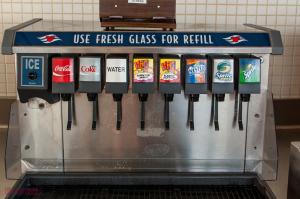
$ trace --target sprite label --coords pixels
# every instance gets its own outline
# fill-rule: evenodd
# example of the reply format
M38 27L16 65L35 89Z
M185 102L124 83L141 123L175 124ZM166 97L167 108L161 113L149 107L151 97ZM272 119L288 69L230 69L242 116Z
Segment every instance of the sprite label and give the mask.
M254 83L260 83L261 79L261 68L260 61L259 59L255 59L247 58L245 59L240 59L240 71L239 76L240 82L241 84Z

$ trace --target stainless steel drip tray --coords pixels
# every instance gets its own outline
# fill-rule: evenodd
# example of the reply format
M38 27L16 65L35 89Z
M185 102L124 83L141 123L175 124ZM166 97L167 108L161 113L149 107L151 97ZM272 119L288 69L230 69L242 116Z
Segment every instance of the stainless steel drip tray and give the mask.
M59 173L56 174L39 173L35 174L27 174L16 184L7 198L70 198L74 199L89 198L106 198L104 199L116 198L120 199L127 198L163 199L168 198L190 198L188 199L201 198L212 199L216 198L221 199L225 198L236 199L234 198L247 199L265 198L268 199L275 198L267 185L254 174L250 173L236 174L211 174L189 173L87 173L67 173L63 174Z

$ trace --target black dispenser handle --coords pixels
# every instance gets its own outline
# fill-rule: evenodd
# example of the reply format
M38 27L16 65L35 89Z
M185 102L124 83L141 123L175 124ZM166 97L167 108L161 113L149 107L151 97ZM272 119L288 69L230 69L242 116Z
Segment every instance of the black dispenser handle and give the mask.
M141 122L140 120L141 125L140 123L141 127L141 130L144 130L145 128L145 103L148 99L148 94L139 94L139 100L141 103L141 111L140 115L141 113L140 117L141 119L140 118Z
M67 130L71 130L73 118L73 104L72 95L70 94L61 94L62 99L63 101L67 101L68 103L68 108L67 123Z
M116 128L117 130L121 130L122 118L122 102L123 94L113 94L114 101L118 102L117 103L117 117Z
M170 119L169 112L170 108L169 107L169 103L173 101L174 97L174 94L166 94L164 95L165 97L165 102L164 115L165 129L168 130L170 129Z
M239 130L242 131L244 130L243 121L243 102L249 102L250 100L251 95L249 94L242 94L240 95L239 104L239 111L238 118Z
M92 129L93 131L96 130L97 126L97 122L99 118L98 117L98 94L93 94L89 93L87 94L88 100L92 102Z
M215 111L214 114L214 119L215 131L219 131L220 130L219 123L219 112L218 108L219 110L218 104L219 102L223 102L225 99L225 94L216 94L215 97L216 95L214 110Z
M194 131L195 128L194 125L195 127L194 122L194 102L198 102L199 100L200 95L198 94L193 94L195 95L190 95L189 97L188 116L188 121L190 128L191 131Z

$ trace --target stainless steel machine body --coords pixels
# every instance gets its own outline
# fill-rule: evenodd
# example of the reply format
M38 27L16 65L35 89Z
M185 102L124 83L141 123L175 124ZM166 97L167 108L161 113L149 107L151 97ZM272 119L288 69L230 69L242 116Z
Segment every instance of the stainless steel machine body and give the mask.
M135 53L150 53L155 55L164 53L183 54L251 54L262 58L261 94L252 96L249 104L243 102L243 115L245 127L242 132L234 122L235 110L235 95L226 95L225 102L220 103L219 111L220 131L216 131L210 124L212 94L201 95L199 102L195 103L195 131L190 131L187 126L188 102L184 93L176 95L170 107L170 130L166 131L163 122L163 96L157 93L149 95L149 99L146 105L146 127L143 132L139 127L139 112L140 106L137 95L131 93L124 95L123 104L123 122L121 131L115 130L115 105L111 95L103 93L99 95L99 121L96 131L92 131L90 127L92 107L84 94L75 93L75 121L71 131L66 131L67 103L59 102L52 105L41 99L35 98L24 104L18 101L12 106L7 155L7 166L8 176L17 177L16 172L21 166L21 173L34 172L150 172L160 171L165 172L235 172L239 173L248 172L254 172L260 175L265 180L276 180L277 168L277 150L273 117L272 98L268 89L270 58L270 54L282 54L282 45L280 33L276 31L252 25L238 26L228 26L178 25L177 32L230 34L234 35L246 33L268 33L272 46L259 47L253 46L197 46L192 47L160 46L92 46L66 46L37 45L27 46L15 45L14 40L8 34L25 32L40 33L66 33L70 32L99 33L103 32L96 22L69 22L34 20L13 29L4 36L3 51L8 54L31 53L61 54L118 53L126 53L131 55Z

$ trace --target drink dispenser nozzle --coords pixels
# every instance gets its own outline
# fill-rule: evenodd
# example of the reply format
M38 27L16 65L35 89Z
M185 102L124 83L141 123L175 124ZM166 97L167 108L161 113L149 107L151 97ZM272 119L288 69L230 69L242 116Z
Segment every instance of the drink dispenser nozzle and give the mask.
M174 94L180 94L181 92L181 60L179 56L177 55L159 55L159 91L163 94L164 94L165 103L164 112L164 118L165 126L166 130L169 130L170 126L170 117L169 113L170 109L169 104L170 106L170 102L172 102L174 98Z
M212 104L212 118L214 122L215 130L218 131L220 130L219 121L219 102L221 102L225 101L225 94L230 94L234 93L234 61L232 57L227 55L211 55L209 56L212 67L212 99L213 97Z
M128 55L120 54L116 54L112 55L108 55L106 61L106 93L112 93L114 101L117 102L117 115L116 128L117 130L121 130L122 117L122 101L123 95L124 93L128 93L129 81L129 57Z
M92 130L96 130L97 123L99 119L99 111L98 98L98 94L102 92L103 88L103 74L102 70L104 66L104 57L101 55L97 55L93 54L95 55L86 55L79 58L79 87L78 91L82 93L87 93L87 95L88 101L92 102L92 108L93 106L92 115Z
M134 55L133 58L133 81L132 92L138 94L138 97L141 104L140 121L140 126L141 130L145 130L145 108L146 110L145 104L147 101L150 93L154 93L155 89L154 76L154 60L153 55L144 54L140 54L138 55Z
M188 113L188 125L190 126L190 130L194 130L195 126L194 121L194 104L195 102L199 102L200 96L200 94L207 94L208 90L208 62L206 57L205 56L195 55L187 55L183 56L183 63L185 70L185 82L184 86L185 94L189 96Z
M69 57L56 57L52 58L52 92L55 93L61 94L62 100L68 102L68 113L67 130L71 130L73 118L75 105L74 99L75 101L74 95L76 86L75 85L76 80L75 79L76 64L75 57L67 56Z
M237 73L236 78L237 86L236 90L240 95L238 105L239 108L238 113L238 120L239 130L244 130L243 119L243 102L250 102L251 94L259 94L261 91L261 59L257 57L250 55L237 55L233 58L235 58L235 66Z

